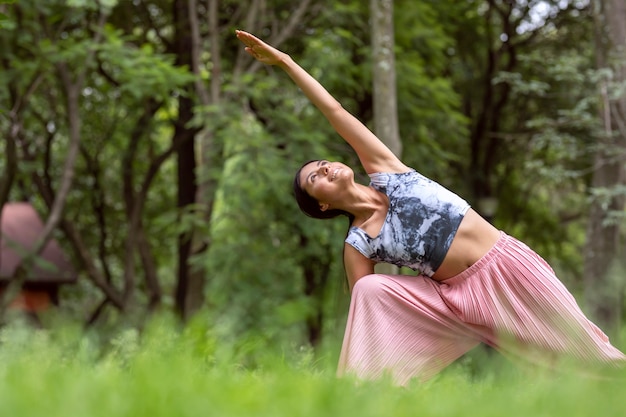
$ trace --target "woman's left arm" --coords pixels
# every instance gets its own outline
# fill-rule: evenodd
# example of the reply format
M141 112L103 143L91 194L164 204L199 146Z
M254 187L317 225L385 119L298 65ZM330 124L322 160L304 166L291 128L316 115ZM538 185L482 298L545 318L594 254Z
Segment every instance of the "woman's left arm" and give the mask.
M253 35L243 31L237 31L235 35L247 46L245 50L258 61L270 65L275 65L282 68L313 104L320 110L336 131L356 152L364 168L367 173L382 172L405 172L409 170L381 140L369 130L366 126L350 113L313 77L299 65L288 55L267 44Z
M344 242L344 265L345 271L349 285L351 291L358 280L363 277L375 273L375 262L367 258L356 249L348 243Z

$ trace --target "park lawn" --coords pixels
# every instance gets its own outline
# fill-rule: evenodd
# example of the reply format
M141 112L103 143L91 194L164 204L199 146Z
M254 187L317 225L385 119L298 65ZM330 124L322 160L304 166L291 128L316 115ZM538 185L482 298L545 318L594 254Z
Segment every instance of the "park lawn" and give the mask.
M112 417L254 416L280 417L315 416L479 416L483 417L598 416L626 416L626 372L615 372L606 380L568 374L553 374L513 366L498 357L486 359L488 364L476 371L468 359L461 361L430 381L399 388L385 379L367 382L335 377L332 361L313 358L310 352L286 353L283 349L260 354L248 345L246 355L257 354L253 365L239 353L241 345L225 343L203 331L176 331L169 325L157 325L140 335L129 328L104 343L75 331L39 331L18 327L2 329L0 345L0 416L22 417L37 416L81 417L100 416Z

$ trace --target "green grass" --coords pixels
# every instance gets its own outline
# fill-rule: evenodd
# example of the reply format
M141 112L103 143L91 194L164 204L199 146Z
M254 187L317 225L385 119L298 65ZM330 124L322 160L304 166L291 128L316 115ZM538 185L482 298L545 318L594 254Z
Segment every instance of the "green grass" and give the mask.
M166 416L171 417L194 416L356 416L482 416L533 416L626 416L626 375L618 374L621 380L601 380L569 375L547 375L537 371L510 366L497 355L485 361L479 358L462 361L427 383L396 387L386 380L362 382L334 377L334 358L315 359L310 352L293 349L270 348L251 339L227 341L197 324L178 332L167 320L151 325L141 336L134 330L122 331L109 340L100 340L76 330L34 331L16 325L2 329L0 347L0 416L58 416L69 417Z

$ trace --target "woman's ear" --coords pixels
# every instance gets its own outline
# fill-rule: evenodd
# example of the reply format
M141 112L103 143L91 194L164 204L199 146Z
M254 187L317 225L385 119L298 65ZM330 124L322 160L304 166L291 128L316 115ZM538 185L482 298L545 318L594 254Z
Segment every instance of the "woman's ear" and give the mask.
M330 208L329 204L325 203L320 203L319 205L320 209L322 212L328 210L329 206Z

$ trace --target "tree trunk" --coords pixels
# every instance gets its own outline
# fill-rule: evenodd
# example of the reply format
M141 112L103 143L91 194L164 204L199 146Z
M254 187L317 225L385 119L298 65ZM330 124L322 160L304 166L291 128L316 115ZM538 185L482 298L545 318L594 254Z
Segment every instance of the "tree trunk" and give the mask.
M584 284L585 296L590 308L590 316L611 334L619 331L623 307L623 301L625 285L618 271L624 269L620 260L624 258L620 244L620 220L616 215L624 212L624 194L618 192L618 187L625 185L626 139L626 98L623 94L617 98L612 97L613 85L621 85L626 81L624 48L626 47L626 6L622 0L598 0L595 4L597 59L599 69L611 68L614 80L604 80L600 86L601 103L600 114L604 132L599 139L595 157L592 181L592 191L602 191L603 198L596 198L592 201L588 226L584 263Z
M393 0L371 0L372 30L373 78L373 98L374 130L376 135L400 158L402 153L402 144L399 133L397 111L396 77L394 47Z
M178 203L180 213L184 213L186 207L195 203L197 190L195 142L189 139L197 132L188 125L193 116L193 102L191 98L194 92L190 91L189 95L179 97L178 112L178 118L175 123L173 142L183 144L177 149L178 163L177 171ZM191 281L199 275L192 275L189 260L191 253L192 242L190 233L182 233L178 240L178 277L175 295L175 308L183 319L189 317L190 311L189 304L191 295L197 295L190 290L195 284ZM193 44L189 18L188 0L175 0L173 8L175 34L174 45L177 65L193 67L192 56Z
M402 144L399 133L397 109L396 75L395 68L395 41L393 19L393 0L371 0L370 7L372 26L373 81L373 98L374 132L392 151L400 159L402 155ZM377 273L397 274L399 270L395 265L387 264L377 264L376 269Z

